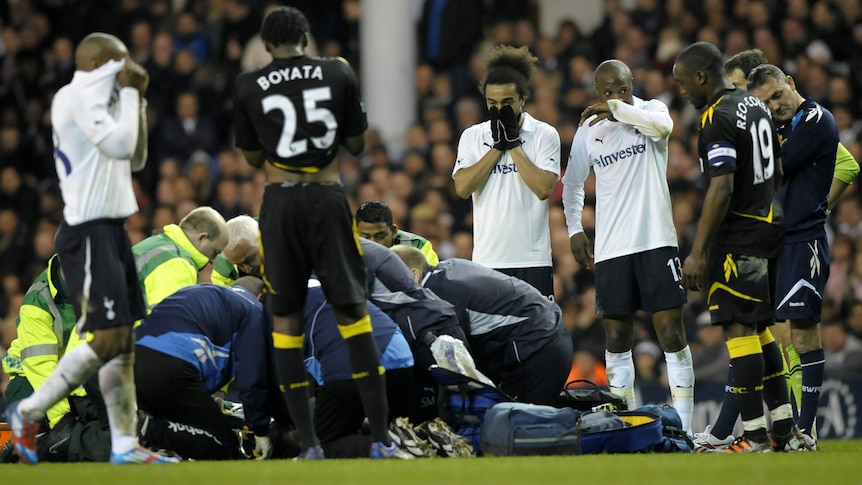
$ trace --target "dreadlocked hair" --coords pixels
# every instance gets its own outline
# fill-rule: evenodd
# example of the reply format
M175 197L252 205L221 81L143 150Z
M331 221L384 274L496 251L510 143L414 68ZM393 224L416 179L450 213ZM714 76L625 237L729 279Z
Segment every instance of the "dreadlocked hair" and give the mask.
M487 84L515 84L518 94L525 99L530 96L529 83L537 68L538 58L530 53L528 47L524 46L518 48L499 44L485 59L486 73L479 86L480 91L484 94Z
M308 21L304 14L298 9L291 7L279 7L272 11L265 18L261 30L261 39L265 42L271 43L276 46L287 44L298 44L304 35L310 31L310 26Z

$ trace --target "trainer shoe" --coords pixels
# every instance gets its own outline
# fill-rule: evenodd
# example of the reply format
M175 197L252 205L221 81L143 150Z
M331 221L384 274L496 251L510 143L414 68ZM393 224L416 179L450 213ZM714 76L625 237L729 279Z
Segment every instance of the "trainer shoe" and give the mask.
M293 461L309 461L324 460L325 458L324 451L320 445L310 447L302 452L297 456L293 458Z
M16 463L19 459L17 455L14 450L13 440L11 437L0 449L0 464L5 463Z
M741 437L736 439L733 443L721 450L712 450L713 452L726 453L731 453L735 454L740 453L765 453L774 451L769 441L761 442L750 440L745 436Z
M398 417L390 425L389 433L392 440L395 443L403 450L415 457L430 457L434 452L433 446L426 440L419 437L415 432L409 418L403 417Z
M425 437L437 451L438 456L453 457L471 457L475 456L475 451L473 447L465 437L453 432L449 426L439 417L434 420L425 422L414 428L418 436Z
M770 440L773 450L777 452L785 452L808 451L812 449L805 437L795 424L790 431L785 435L776 435L773 433L770 434Z
M816 437L803 432L802 435L803 438L810 451L819 451L819 443Z
M7 408L6 413L13 436L14 448L22 463L33 465L38 464L37 447L37 441L36 437L40 426L39 422L23 416L18 410L19 401L11 404Z
M396 459L411 460L415 458L413 455L401 449L397 443L393 442L387 447L380 442L372 442L370 449L370 459Z
M176 464L180 462L178 458L163 455L148 449L141 446L138 446L126 452L119 454L112 452L110 456L110 463L116 465L139 464Z
M723 439L717 437L711 434L711 426L707 425L703 433L694 433L692 441L694 444L693 452L707 452L717 450L723 450L732 444L736 439L731 435Z

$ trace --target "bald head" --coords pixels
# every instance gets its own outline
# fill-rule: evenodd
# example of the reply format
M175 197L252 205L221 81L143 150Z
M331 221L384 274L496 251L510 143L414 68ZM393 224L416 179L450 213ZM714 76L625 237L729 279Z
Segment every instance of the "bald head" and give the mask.
M617 99L631 105L633 101L632 85L633 81L633 76L629 67L621 61L615 59L611 59L603 62L596 68L594 76L594 84L600 101L605 102L611 99Z
M595 69L595 78L602 76L612 76L623 79L631 80L633 76L629 67L622 61L615 59L611 59L603 62Z
M128 50L124 44L116 37L112 35L103 33L94 33L85 37L78 46L75 53L75 57L76 69L84 71L91 71L101 66L110 60L120 60L128 57Z
M179 225L188 238L200 252L207 256L211 262L218 253L222 252L228 243L229 239L229 230L225 220L219 212L210 207L199 207L189 212L180 222Z

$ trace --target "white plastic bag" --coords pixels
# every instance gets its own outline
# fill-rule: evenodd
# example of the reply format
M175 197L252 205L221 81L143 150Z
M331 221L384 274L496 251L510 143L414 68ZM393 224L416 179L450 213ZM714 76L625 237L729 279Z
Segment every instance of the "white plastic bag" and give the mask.
M430 347L434 358L439 367L470 377L483 383L491 386L495 386L493 382L476 368L475 363L472 357L461 340L448 335L440 335L433 342Z

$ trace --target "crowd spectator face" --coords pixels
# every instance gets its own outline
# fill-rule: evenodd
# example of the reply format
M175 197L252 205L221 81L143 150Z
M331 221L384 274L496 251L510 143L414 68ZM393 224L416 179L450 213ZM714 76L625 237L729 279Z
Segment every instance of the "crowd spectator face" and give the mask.
M470 232L460 231L454 234L452 239L453 249L453 257L458 258L470 260L472 257L474 238Z
M846 328L839 322L830 322L821 326L821 339L824 350L831 353L839 353L843 351L847 345L848 335Z

